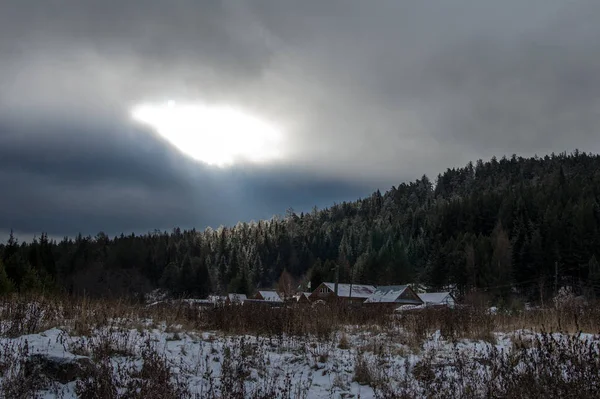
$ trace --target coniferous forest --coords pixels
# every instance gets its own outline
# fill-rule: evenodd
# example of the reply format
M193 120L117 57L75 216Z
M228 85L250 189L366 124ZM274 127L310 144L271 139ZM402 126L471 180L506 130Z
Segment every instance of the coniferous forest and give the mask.
M340 282L379 284L422 283L434 289L454 285L459 295L471 292L485 292L497 298L517 296L530 301L545 301L561 286L570 285L577 293L592 297L600 293L600 156L577 152L531 158L513 157L473 162L460 169L449 169L432 180L425 176L413 182L401 184L382 194L378 191L366 198L334 205L327 209L298 214L290 209L283 217L215 229L163 232L112 237L100 232L94 237L66 238L58 242L42 234L31 242L21 243L13 237L0 246L0 292L55 291L77 295L104 296L136 296L162 287L177 295L201 296L229 292L251 293L258 287L274 287L283 275L290 276L299 284L317 286L321 281L332 280L337 267Z

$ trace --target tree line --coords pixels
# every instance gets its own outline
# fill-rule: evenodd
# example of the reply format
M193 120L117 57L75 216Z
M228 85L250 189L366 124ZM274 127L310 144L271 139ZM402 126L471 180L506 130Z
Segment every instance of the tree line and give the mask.
M531 300L545 301L559 286L570 285L582 294L593 296L600 292L600 156L576 151L542 157L525 158L515 156L468 163L465 167L449 169L438 176L434 184L427 176L392 188L383 194L379 190L368 197L298 214L291 209L283 216L276 216L271 219L202 231L175 229L171 232L155 231L147 234L110 237L105 234L53 240L42 234L31 242L21 244L11 235L7 243L0 245L0 292L43 290L95 296L135 296L160 287L177 295L203 296L213 293L237 292L250 294L258 288L274 287L282 274L290 276L301 288L316 287L320 282L333 280L337 269L340 282L371 284L422 283L435 290L452 285L459 295L474 291L484 291L502 299L515 294Z

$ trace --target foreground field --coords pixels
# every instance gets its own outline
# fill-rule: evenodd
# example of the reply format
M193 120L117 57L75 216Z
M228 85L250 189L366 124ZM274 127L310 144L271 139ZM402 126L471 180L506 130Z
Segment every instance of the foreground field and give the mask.
M150 308L122 303L47 300L43 298L10 298L1 303L0 390L5 397L122 398L293 398L533 397L596 397L600 383L600 336L594 335L598 320L592 309L576 309L495 314L477 308L428 310L398 315L372 309L336 307L273 309L255 309L242 306L200 311L192 307L174 304ZM559 331L563 332L547 333L541 329Z

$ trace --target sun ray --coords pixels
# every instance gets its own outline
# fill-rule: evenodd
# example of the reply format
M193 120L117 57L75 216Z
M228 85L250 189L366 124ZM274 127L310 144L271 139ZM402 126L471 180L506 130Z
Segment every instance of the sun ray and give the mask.
M169 100L166 104L139 104L132 108L131 115L134 120L149 126L183 153L194 159L210 165L222 167L229 166L241 162L264 163L278 159L282 156L282 132L276 125L232 107L224 106L212 106L201 104L181 104Z

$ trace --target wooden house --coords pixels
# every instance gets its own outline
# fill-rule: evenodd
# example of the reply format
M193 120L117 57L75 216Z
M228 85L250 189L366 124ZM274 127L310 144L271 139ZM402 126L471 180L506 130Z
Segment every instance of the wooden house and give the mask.
M252 299L278 303L283 303L283 301L279 294L275 291L265 290L259 290L258 292Z
M310 304L311 302L310 297L311 293L309 292L298 292L292 297L293 299L291 303L294 304Z
M371 296L375 291L375 287L370 285L351 284L339 283L337 289L337 295L335 291L335 283L323 282L310 294L309 299L312 302L318 300L332 301L341 300L356 303L356 302L361 303Z
M228 293L225 303L228 305L235 304L242 305L247 298L246 294L242 294L230 293L229 295Z
M417 294L426 306L443 306L454 307L456 302L454 296L449 292L434 292L430 293L423 293Z
M422 299L413 290L409 285L396 285L392 286L379 286L372 295L365 300L365 304L369 304L388 305L396 307L399 305L422 305L423 303Z

